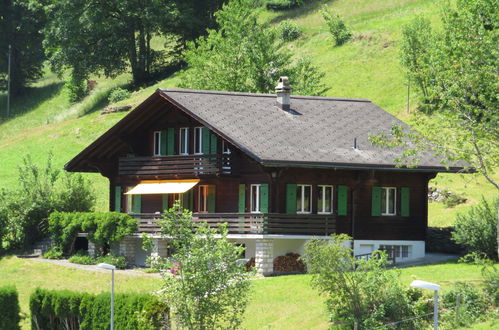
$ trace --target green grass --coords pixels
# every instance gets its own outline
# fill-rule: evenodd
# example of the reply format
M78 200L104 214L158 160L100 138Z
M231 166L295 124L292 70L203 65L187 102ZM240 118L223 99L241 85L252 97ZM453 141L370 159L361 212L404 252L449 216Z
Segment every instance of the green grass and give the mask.
M328 328L327 316L324 305L324 298L314 289L310 285L311 275L291 275L252 280L252 287L250 303L247 310L243 328L252 329L272 328L279 329L301 329L305 328L324 329ZM29 296L36 287L61 290L65 289L95 293L109 290L110 274L86 271L27 259L21 259L14 257L0 258L0 286L8 284L16 285L19 293L22 312L27 314L29 310ZM441 284L444 291L450 288L455 281L466 281L477 285L481 284L480 266L449 262L433 265L412 267L401 269L401 280L407 285L414 279L431 281ZM148 276L136 276L116 274L116 292L143 292L148 293L159 290L161 286L161 279ZM29 323L26 319L22 325L27 329Z

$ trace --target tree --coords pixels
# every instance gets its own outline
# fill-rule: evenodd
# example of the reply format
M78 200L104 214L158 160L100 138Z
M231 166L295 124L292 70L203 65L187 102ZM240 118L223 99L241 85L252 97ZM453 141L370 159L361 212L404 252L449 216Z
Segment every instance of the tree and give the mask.
M242 247L228 241L227 237L228 231L226 226L220 226L218 230L210 229L206 223L197 227L191 220L192 212L181 209L177 202L172 209L166 211L160 224L162 234L170 239L171 248L175 251L172 257L174 261L169 266L175 270L164 275L164 295L178 325L190 329L237 328L241 323L243 314L248 302L248 293L250 285L248 279L251 273L246 272L244 265L236 263L243 251Z
M444 164L461 160L461 166L471 166L499 191L499 183L493 178L493 171L499 167L499 124L497 72L498 45L499 37L497 24L499 11L496 0L457 0L454 7L448 3L442 12L441 17L443 25L442 31L431 32L427 24L418 19L409 27L405 28L402 52L402 59L408 70L408 77L415 80L423 91L423 111L417 112L413 119L413 126L421 132L407 132L397 125L393 127L390 135L385 133L372 137L371 141L376 144L405 147L407 151L400 161L404 163L429 149L441 156ZM420 33L414 30L414 26L424 26ZM499 208L497 214L497 225L499 229Z
M11 45L11 92L18 95L26 85L36 80L42 76L43 63L45 58L42 46L43 36L41 32L44 26L46 21L43 9L43 1L39 2L18 0L5 0L0 3L0 78L2 87L6 87L6 83L8 68L8 46Z
M355 328L354 323L361 328L372 328L415 316L412 302L418 298L414 293L405 288L399 280L400 273L394 269L390 270L383 269L387 264L387 257L383 252L375 251L368 260L359 260L354 257L353 250L345 246L351 238L344 234L339 235L332 235L332 241L315 239L306 243L303 259L312 278L312 285L318 289L326 296L326 305L333 324L339 325L343 328ZM412 328L417 327L417 323L406 322L397 326Z
M273 92L277 81L280 76L289 76L296 94L321 95L326 90L321 81L324 74L304 60L293 63L290 52L284 48L284 43L280 40L278 31L264 24L258 22L258 13L253 9L251 0L231 0L214 14L219 29L209 29L206 36L200 37L194 42L188 43L185 59L189 68L184 72L181 86L186 88L260 93ZM300 80L307 79L306 83ZM309 69L305 73L304 68Z

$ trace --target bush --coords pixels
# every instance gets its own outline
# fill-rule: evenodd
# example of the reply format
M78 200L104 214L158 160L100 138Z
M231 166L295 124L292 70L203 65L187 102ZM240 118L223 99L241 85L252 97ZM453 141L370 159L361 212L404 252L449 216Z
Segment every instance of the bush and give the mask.
M487 300L489 300L493 305L498 306L499 304L499 272L496 267L492 265L487 265L482 270L482 275L484 279L484 292Z
M63 254L61 250L55 247L53 247L43 254L43 257L47 259L61 259L63 258Z
M483 252L489 259L498 260L497 251L497 207L499 207L499 199L497 199L491 203L482 198L481 202L476 206L472 207L466 214L458 214L455 224L455 229L452 236L453 240L460 244L465 245L469 252Z
M77 264L90 265L96 264L96 259L91 256L87 255L78 254L71 256L68 260L69 262Z
M19 323L21 319L20 314L20 310L17 289L13 286L5 286L0 288L0 329L10 329L14 330L16 329L20 329Z
M339 15L331 13L325 6L320 12L327 24L330 32L333 38L334 45L337 46L343 45L345 43L350 39L351 33Z
M109 328L110 300L110 295L106 293L95 295L65 290L60 292L37 288L30 297L30 305L32 329L46 330L59 329L104 329ZM116 294L115 299L115 316L114 325L116 329L158 329L168 324L168 309L166 305L153 296L145 294Z
M478 289L468 283L462 282L457 282L453 288L443 293L442 298L442 306L446 309L444 313L449 321L457 323L456 326L465 326L475 322L487 309L487 304L484 298ZM457 303L459 299L459 310L457 310Z
M115 103L125 99L129 98L131 94L128 90L120 88L114 88L109 95L108 99L110 103Z
M102 256L96 259L96 263L105 263L110 264L115 266L119 269L124 269L126 268L128 264L126 258L123 256L115 256L111 254L107 254L109 255Z
M266 4L267 9L274 10L285 10L300 6L303 4L304 0L268 0Z
M301 36L302 32L300 27L295 23L291 21L287 20L282 22L279 25L280 36L283 41L287 42L292 41L297 39Z

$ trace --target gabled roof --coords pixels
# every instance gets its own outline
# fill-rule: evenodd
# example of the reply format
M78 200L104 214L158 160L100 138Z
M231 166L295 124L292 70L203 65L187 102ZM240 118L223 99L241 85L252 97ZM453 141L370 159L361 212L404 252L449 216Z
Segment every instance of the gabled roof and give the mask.
M119 136L126 135L128 129L137 129L135 119L146 111L150 112L150 116L167 115L167 111L161 110L173 105L197 120L262 164L269 166L300 166L309 167L394 169L398 165L394 160L402 154L401 148L389 149L373 146L368 140L369 135L390 131L393 123L397 123L408 129L407 125L368 100L320 97L291 96L291 111L284 111L276 106L276 96L272 94L257 94L174 89L158 89L155 93L66 165L66 169L75 171L83 170L85 159L100 154L99 150L112 149L111 144L115 145L114 150L118 150ZM415 169L398 169L402 170L435 171L448 171L455 172L463 169L462 163L446 168L434 154L428 153L419 156L419 166ZM162 103L154 95L162 97ZM357 149L353 148L356 139Z

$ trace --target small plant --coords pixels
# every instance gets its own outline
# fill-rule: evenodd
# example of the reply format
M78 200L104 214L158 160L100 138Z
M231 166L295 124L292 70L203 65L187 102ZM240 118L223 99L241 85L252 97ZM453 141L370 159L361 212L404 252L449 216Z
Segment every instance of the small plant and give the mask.
M107 263L115 266L120 269L124 269L127 267L128 263L125 257L123 256L117 256L110 254L103 256L96 259L96 263Z
M61 259L63 258L63 254L61 250L60 249L56 247L53 247L43 254L43 257L47 259Z
M499 270L493 265L488 264L482 270L482 275L484 279L484 285L483 289L487 300L497 307L499 304Z
M326 23L333 38L333 43L334 41L335 46L340 46L347 42L351 37L351 33L343 21L338 14L331 13L325 6L320 12Z
M292 8L301 6L303 4L304 0L268 0L266 4L267 9L274 10L287 10Z
M461 282L455 283L455 287L443 293L442 300L443 300L442 304L446 311L447 318L452 322L455 322L457 326L465 326L475 322L487 309L487 304L480 291L469 283Z
M295 23L291 21L287 20L282 22L279 25L280 36L283 41L288 42L298 39L301 36L302 32L300 27Z
M125 99L129 98L131 94L128 90L121 88L114 88L109 95L108 99L110 103L115 103Z
M146 267L150 268L151 272L159 272L165 268L165 264L167 263L167 258L164 258L156 254L147 257L145 263Z
M90 265L96 264L96 260L92 256L79 254L75 254L68 259L69 262L77 264Z

